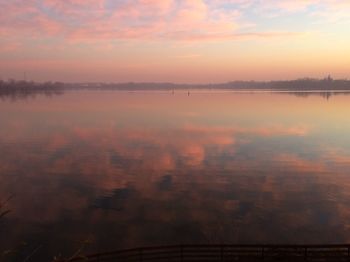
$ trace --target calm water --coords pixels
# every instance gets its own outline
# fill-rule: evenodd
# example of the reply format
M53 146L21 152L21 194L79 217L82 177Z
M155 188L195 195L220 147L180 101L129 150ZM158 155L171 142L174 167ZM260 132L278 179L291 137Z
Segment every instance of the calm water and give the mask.
M188 96L187 92L118 92L78 91L56 96L14 101L0 100L0 194L2 198L14 194L9 204L12 212L0 222L0 251L15 247L19 252L10 259L20 259L39 246L33 259L38 261L62 253L68 255L75 251L83 240L90 239L86 252L91 253L120 248L149 245L191 243L341 243L350 241L350 96L344 95L331 96L328 100L318 94L305 97L287 94L267 93L193 92Z

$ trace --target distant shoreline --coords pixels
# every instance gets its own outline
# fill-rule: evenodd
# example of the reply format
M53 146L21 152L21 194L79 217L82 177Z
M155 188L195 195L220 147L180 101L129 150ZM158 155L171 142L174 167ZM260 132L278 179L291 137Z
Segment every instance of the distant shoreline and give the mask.
M174 90L174 94L179 93L189 93L187 92L194 93L240 93L244 94L255 93L308 93L312 94L323 93L332 93L336 94L341 93L350 93L350 89L342 90L290 90L268 89L211 89L205 88L191 89L179 88ZM140 92L153 92L172 93L172 90L164 89L138 89L132 90L122 89L92 88L81 88L77 89L69 88L64 90L67 92L82 91L86 91L119 92L127 93Z
M64 84L65 88L70 89L96 89L119 90L135 91L140 90L168 90L172 91L181 90L223 90L246 91L258 91L262 90L271 91L314 91L319 92L330 91L328 92L337 91L350 91L350 80L334 80L330 77L323 79L308 79L310 78L285 81L271 81L267 82L247 81L236 81L224 83L208 84L185 84L163 83L102 83L68 83Z
M50 82L41 83L30 81L22 81L12 80L4 81L0 80L0 97L13 97L17 98L34 96L40 94L49 96L62 94L66 91L77 90L95 90L118 91L161 91L174 93L179 91L192 92L214 92L259 93L267 93L271 92L280 93L294 93L298 95L316 93L326 93L333 94L346 93L350 92L350 80L334 80L330 76L324 79L309 79L309 78L286 81L271 81L267 82L247 81L236 81L224 83L212 84L185 84L163 83L74 83Z

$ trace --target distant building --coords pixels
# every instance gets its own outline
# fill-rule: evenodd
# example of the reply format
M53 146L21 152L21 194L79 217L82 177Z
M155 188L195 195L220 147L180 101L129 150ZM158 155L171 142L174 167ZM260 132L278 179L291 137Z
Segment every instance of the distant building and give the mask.
M333 77L332 79L331 75L327 75L329 76L325 79L328 81L333 81Z

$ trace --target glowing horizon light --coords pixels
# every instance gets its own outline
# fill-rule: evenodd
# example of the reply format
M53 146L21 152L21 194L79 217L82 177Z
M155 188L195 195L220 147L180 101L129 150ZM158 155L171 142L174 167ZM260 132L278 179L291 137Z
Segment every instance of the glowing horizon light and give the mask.
M108 0L0 0L0 78L23 79L23 72L27 72L28 79L39 81L54 80L74 82L84 81L187 82L191 83L222 82L233 80L268 80L297 78L306 76L313 77L322 77L331 73L335 78L348 78L348 70L350 66L350 54L347 49L350 44L350 2L345 0L286 0L282 1L272 0L263 1L253 0L126 0L119 1Z

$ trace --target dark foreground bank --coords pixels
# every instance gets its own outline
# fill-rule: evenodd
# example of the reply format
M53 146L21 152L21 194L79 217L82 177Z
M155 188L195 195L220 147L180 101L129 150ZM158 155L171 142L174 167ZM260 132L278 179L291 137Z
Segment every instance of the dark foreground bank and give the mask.
M175 245L173 246L145 247L98 254L86 256L77 257L69 261L87 261L91 262L114 261L191 261L350 261L350 245Z

